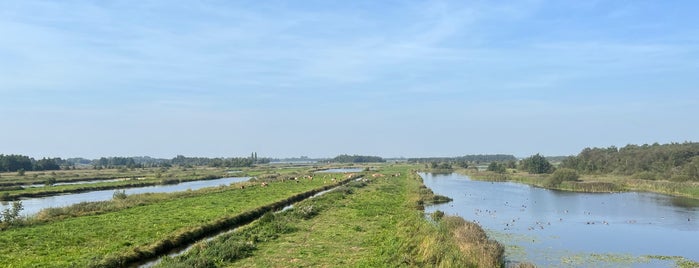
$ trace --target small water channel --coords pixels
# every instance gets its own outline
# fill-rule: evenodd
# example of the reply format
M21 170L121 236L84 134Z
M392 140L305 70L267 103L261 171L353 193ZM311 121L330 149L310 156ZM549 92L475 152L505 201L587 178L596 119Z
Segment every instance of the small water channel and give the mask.
M528 261L543 267L568 267L615 266L651 267L673 266L674 262L651 259L647 255L678 256L695 261L699 260L699 201L691 199L673 197L659 194L634 192L605 194L591 193L576 193L548 190L515 183L474 181L465 176L457 174L443 174L421 173L425 185L436 193L454 198L453 202L427 207L426 212L430 213L438 210L476 222L486 229L491 237L506 245L506 258L511 261Z
M81 193L52 196L46 197L21 199L24 208L22 214L26 216L33 215L45 208L52 207L62 207L84 202L104 201L112 199L113 193L117 190L102 190L96 191ZM150 193L165 193L183 191L190 189L193 190L221 185L228 185L232 183L244 182L250 179L250 177L231 177L222 179L192 181L171 185L158 185L154 186L130 188L124 189L127 195L133 194ZM0 205L0 211L12 206L11 203L3 202Z
M120 181L129 180L129 178L119 178L121 179L116 179L96 180L83 181L67 182L61 182L52 184L52 186L69 185L90 184L108 182L113 182ZM32 187L30 188L35 188L46 187L46 184L33 184L26 186L22 186L23 188Z
M198 243L205 241L210 241L218 237L235 231L242 226L237 226L227 230L226 230L210 235L199 240L188 244L179 248L172 250L165 255L169 257L175 257L181 255L185 253ZM282 212L294 208L294 204L308 199L312 199L318 197L335 190L343 185L338 185L338 186L325 190L316 193L307 198L287 205L274 213ZM161 262L164 255L159 257L151 260L147 260L142 263L138 263L130 266L130 267L147 268L152 267L156 265ZM358 178L354 181L359 181L363 178Z

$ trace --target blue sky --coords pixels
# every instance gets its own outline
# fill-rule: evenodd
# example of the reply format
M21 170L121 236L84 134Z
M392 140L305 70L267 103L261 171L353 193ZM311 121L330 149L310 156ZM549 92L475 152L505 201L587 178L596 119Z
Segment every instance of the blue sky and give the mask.
M193 156L244 156L255 150L260 156L283 157L295 156L330 157L343 153L387 156L452 156L487 153L564 155L575 154L585 147L699 140L699 25L697 1L451 1L0 1L0 153L68 157L132 156L141 155L170 158L178 154Z

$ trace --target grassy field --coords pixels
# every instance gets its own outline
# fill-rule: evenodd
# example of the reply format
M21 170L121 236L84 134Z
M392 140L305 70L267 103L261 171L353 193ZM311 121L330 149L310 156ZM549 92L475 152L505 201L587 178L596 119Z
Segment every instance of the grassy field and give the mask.
M255 186L242 189L235 185L226 190L208 194L174 199L87 216L72 217L0 231L0 243L5 246L0 249L0 263L10 266L21 267L29 266L64 267L80 267L103 264L118 264L123 257L144 255L162 245L163 241L170 243L189 237L191 232L202 232L202 226L216 224L251 210L283 200L302 192L329 185L329 180L316 179L299 183L287 182L273 182L267 187Z
M238 173L228 173L226 169L218 168L199 167L186 169L178 168L173 168L166 170L152 168L148 169L136 169L132 171L106 170L79 170L57 171L55 176L44 178L47 173L43 172L36 172L28 177L24 176L3 176L2 182L7 186L0 186L0 200L15 200L21 197L34 197L91 191L149 186L163 184L170 184L188 181L248 175L244 172ZM43 183L53 178L55 183L122 179L118 181L64 185L47 185L43 187L21 187L37 182ZM35 179L30 178L43 173ZM260 173L260 171L254 171L250 173Z
M433 222L426 219L421 209L421 204L435 199L430 191L425 189L418 175L408 172L409 168L405 167L387 167L380 172L385 176L371 176L368 182L354 182L322 196L301 202L292 209L278 214L269 214L252 224L231 233L225 234L211 241L198 244L186 254L175 258L168 258L159 266L166 267L208 267L212 266L233 267L392 267L399 266L422 267L499 267L502 262L502 248L498 243L487 239L482 229L476 225L455 217L442 217ZM399 177L390 176L400 173Z

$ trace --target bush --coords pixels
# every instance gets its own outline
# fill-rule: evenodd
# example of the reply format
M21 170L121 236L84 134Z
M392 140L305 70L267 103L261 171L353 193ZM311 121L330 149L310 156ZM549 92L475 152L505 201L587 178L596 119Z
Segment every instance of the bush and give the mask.
M301 218L305 219L309 219L313 217L318 214L318 212L316 208L312 205L305 205L307 206L298 207L295 211L297 215Z
M57 180L55 178L51 177L52 178L48 178L45 182L46 187L47 186L51 186L57 182Z
M547 159L539 154L537 154L532 156L521 161L521 168L526 171L527 171L531 174L538 174L551 173L554 168Z
M577 181L579 178L579 174L575 170L568 168L562 168L557 170L552 174L550 176L545 184L545 186L551 187L560 185L563 181Z
M5 223L12 224L20 220L20 213L23 209L23 206L20 200L12 203L12 207L10 208L5 208L0 215L0 221L1 223Z
M436 222L442 219L445 215L445 213L439 210L436 210L436 211L430 214L431 218Z
M126 195L125 190L121 190L121 191L118 190L113 193L113 199L118 200L122 200L127 198L127 193Z
M160 184L163 185L171 185L180 183L180 181L179 179L169 178L164 178L160 180Z
M496 162L491 162L488 167L486 171L490 171L502 174L506 172L506 167L504 164Z

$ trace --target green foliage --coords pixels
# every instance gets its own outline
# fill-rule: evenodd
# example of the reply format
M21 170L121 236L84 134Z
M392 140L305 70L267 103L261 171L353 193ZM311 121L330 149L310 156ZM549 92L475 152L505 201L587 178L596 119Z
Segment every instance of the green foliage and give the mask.
M445 213L439 210L437 210L430 214L431 219L434 221L438 221L442 219L445 215Z
M127 198L128 197L124 190L118 190L113 193L113 199L116 200L122 200Z
M695 158L699 157L699 143L684 142L686 143L655 144L651 145L645 144L640 146L636 145L628 145L622 148L611 147L607 148L585 148L576 156L572 156L562 161L560 166L574 169L585 174L611 174L632 175L637 173L636 177L647 179L673 178L673 180L688 180L699 181L699 168Z
M580 177L578 173L574 170L569 168L561 168L552 173L545 184L548 187L552 187L560 185L562 182L567 181L577 181Z
M537 153L537 154L524 159L521 162L520 167L531 174L540 174L551 173L554 169L553 167L546 158Z
M505 164L497 162L491 162L486 170L502 174L506 172L506 168Z
M348 155L343 154L343 155L336 156L336 157L330 160L331 162L346 163L361 163L382 162L386 162L383 158L376 156Z
M567 168L561 168L555 171L554 171L551 177L558 179L562 181L576 181L579 179L580 175L575 170Z
M318 214L318 209L316 208L312 205L304 205L306 206L301 206L296 208L294 211L299 217L305 219L309 219Z
M461 168L465 169L469 167L468 161L463 160L459 160L455 162L455 165Z
M414 163L418 163L441 162L467 162L479 163L494 162L515 161L518 159L512 155L495 154L493 155L467 155L459 157L441 157L419 158L409 158L407 162Z
M24 176L25 174L25 170L23 169L19 169L17 173L18 176Z
M452 167L451 163L447 162L431 162L429 163L429 167L430 169L443 170L448 170L452 169Z
M56 178L52 177L50 178L49 178L43 183L47 186L50 186L56 183L57 182Z
M23 206L21 201L16 201L12 203L12 207L4 209L0 214L0 223L7 224L13 224L20 220L20 213L23 209Z

